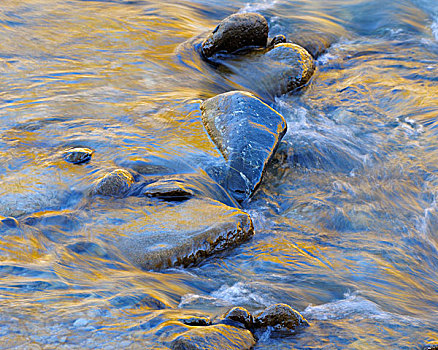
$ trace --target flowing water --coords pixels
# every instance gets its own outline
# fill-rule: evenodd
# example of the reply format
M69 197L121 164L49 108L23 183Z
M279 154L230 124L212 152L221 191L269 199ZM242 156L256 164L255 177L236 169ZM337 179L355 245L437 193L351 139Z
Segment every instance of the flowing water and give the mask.
M72 210L81 198L81 194L106 170L156 157L178 167L191 167L199 157L215 157L215 151L203 129L199 111L199 100L236 88L251 89L263 96L264 86L244 85L200 61L189 40L215 27L219 21L231 13L257 11L268 19L271 36L282 33L291 39L303 35L330 37L335 42L317 61L317 68L310 84L300 92L264 100L285 116L289 127L280 151L284 161L271 164L259 189L244 209L252 215L257 233L249 242L195 266L158 272L144 271L108 253L109 241L117 234L108 229L131 217L129 204L122 210L96 205L91 218L73 217L42 227L21 225L19 229L3 231L0 248L0 348L35 349L162 348L185 329L179 319L195 315L215 316L232 306L242 306L254 311L276 302L290 303L313 324L293 337L277 338L264 334L255 349L418 349L438 342L438 6L436 0L295 0L238 1L230 0L155 1L5 0L0 2L0 215L22 218L31 213ZM76 144L96 150L92 162L79 166L64 162L58 152Z

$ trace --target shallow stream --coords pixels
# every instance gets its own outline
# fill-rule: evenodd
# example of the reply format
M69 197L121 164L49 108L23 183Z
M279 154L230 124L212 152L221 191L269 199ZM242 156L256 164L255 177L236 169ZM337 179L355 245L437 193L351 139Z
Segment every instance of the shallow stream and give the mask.
M179 167L195 167L199 159L215 159L217 152L203 129L199 111L199 101L233 89L251 89L285 117L289 127L280 150L282 157L270 166L258 191L244 209L253 216L256 233L250 241L219 256L209 258L198 266L154 272L142 270L107 252L111 241L117 234L117 219L126 223L136 212L128 201L122 208L97 203L93 212L49 225L44 229L30 227L0 234L0 349L163 349L168 342L184 330L179 319L193 315L215 316L235 305L255 311L277 302L290 304L307 318L312 325L295 336L283 338L262 337L254 349L420 349L427 344L438 344L438 3L434 0L303 0L235 1L231 0L153 1L8 0L0 2L0 215L21 218L30 213L72 209L88 186L106 170L122 166L142 165L142 159L160 159ZM203 63L190 46L190 39L212 29L226 16L236 12L258 12L268 19L271 35L284 34L290 39L304 35L330 37L334 42L316 62L317 68L309 85L301 91L275 98L250 75L242 82ZM67 163L58 155L65 148L80 145L95 150L92 162L80 166ZM162 221L180 220L167 215ZM81 246L84 237L93 244Z

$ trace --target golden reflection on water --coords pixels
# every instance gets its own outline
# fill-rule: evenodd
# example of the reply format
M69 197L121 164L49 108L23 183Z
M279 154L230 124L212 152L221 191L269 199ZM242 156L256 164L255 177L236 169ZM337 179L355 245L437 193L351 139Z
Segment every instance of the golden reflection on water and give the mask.
M280 2L266 13L282 29L293 34L301 29L329 34L341 38L320 61L311 85L300 94L275 100L289 115L289 146L306 122L309 128L340 142L347 155L355 147L359 148L357 159L372 159L353 174L317 168L305 170L284 166L281 179L271 179L262 186L251 210L268 217L252 241L234 251L190 270L147 272L134 267L120 257L106 257L107 241L87 251L75 251L66 247L83 239L116 238L119 232L108 228L104 205L93 214L103 220L84 224L79 233L54 226L45 231L34 228L2 236L0 310L18 315L17 323L27 325L29 334L46 332L31 321L40 317L47 327L60 324L60 329L49 329L56 334L83 332L71 326L80 316L94 321L97 327L81 336L109 337L102 331L134 333L140 340L173 337L184 327L176 319L189 311L177 308L183 296L191 293L208 295L226 285L234 286L240 280L254 294L260 293L269 300L290 302L303 310L311 303L318 305L344 298L343 293L358 291L385 309L400 315L412 315L428 324L426 330L395 320L393 325L376 321L367 315L335 320L316 320L301 341L329 345L337 331L350 341L337 340L337 344L356 349L385 348L389 342L380 337L398 338L407 331L416 341L438 339L430 327L436 320L436 273L427 239L421 246L417 221L425 215L437 186L431 179L438 159L436 136L438 95L436 56L417 43L401 48L402 39L387 39L385 32L363 38L349 29L358 1L300 2L294 13L289 2ZM47 206L62 207L67 199L58 194L74 190L85 193L97 178L128 160L135 163L156 155L171 162L181 158L191 166L191 155L220 156L204 131L200 118L199 99L239 86L231 77L220 76L197 57L192 47L180 44L216 26L220 15L234 12L245 4L236 1L223 4L141 2L11 0L0 3L0 85L0 134L0 193L3 216L43 211L48 214ZM403 4L391 4L401 12L390 19L426 36L430 31L423 11ZM60 151L75 145L88 146L96 150L91 163L80 166L65 163ZM111 216L127 221L125 233L134 228L134 210L117 208L114 202ZM3 344L29 344L28 334L10 339L2 335ZM190 218L168 214L174 225L190 225ZM323 161L328 159L324 149L315 149ZM301 107L305 109L304 123L297 121ZM209 304L204 313L213 315L216 309ZM144 209L144 226L151 220ZM286 349L296 340L289 338ZM251 290L254 284L263 290ZM428 232L436 233L431 224ZM161 226L170 227L164 219Z

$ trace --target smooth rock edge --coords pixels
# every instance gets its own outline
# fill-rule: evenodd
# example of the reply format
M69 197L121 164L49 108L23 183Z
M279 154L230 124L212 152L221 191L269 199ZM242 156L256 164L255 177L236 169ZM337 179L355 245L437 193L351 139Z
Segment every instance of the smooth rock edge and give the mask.
M257 47L265 47L267 43L269 29L268 24L265 18L259 14L255 13L237 13L229 16L222 20L209 36L203 41L201 51L202 55L206 58L208 58L219 52L232 53L246 47L254 46Z

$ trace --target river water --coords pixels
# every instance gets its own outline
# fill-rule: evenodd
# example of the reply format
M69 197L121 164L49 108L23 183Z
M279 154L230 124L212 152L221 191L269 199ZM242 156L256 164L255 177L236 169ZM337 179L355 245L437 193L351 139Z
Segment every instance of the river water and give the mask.
M215 154L200 122L199 101L225 91L246 87L262 95L264 87L243 85L205 65L185 41L215 27L219 20L235 12L258 11L268 19L271 35L330 37L335 43L317 60L317 69L308 87L294 94L264 100L285 116L289 127L280 150L283 160L271 165L258 191L244 209L252 215L257 233L249 242L197 266L155 272L143 271L105 252L113 233L106 226L106 221L117 222L117 211L96 209L96 219L84 225L79 217L41 229L30 227L2 233L0 248L0 348L43 349L161 349L184 330L179 318L200 315L214 316L235 305L254 311L277 302L288 303L303 314L312 325L293 337L274 338L265 333L255 349L420 349L427 344L438 344L438 8L436 0L297 0L241 1L235 0L151 1L9 0L0 2L0 209L0 215L21 218L28 214L75 207L78 196L106 169L131 164L147 155L185 166L198 154ZM80 166L69 164L58 157L60 151L76 144L94 149L93 162ZM94 243L81 244L83 236ZM122 212L129 219L129 209Z

